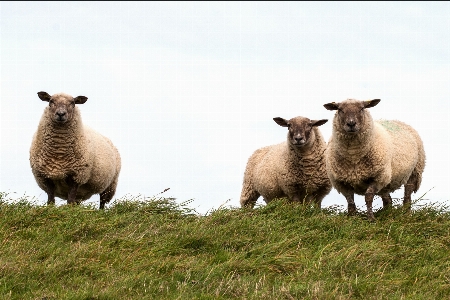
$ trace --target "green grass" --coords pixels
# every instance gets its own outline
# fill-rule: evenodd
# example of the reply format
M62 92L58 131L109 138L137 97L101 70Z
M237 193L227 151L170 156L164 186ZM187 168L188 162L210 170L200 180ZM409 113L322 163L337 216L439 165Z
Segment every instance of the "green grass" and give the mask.
M368 222L363 213L353 218L331 210L322 210L276 201L266 206L251 210L229 208L216 210L205 216L200 216L185 205L178 205L171 199L158 198L151 201L118 201L105 211L83 206L39 206L26 201L10 202L5 194L0 194L0 299L255 299L450 299L450 212L436 205L420 208L408 214L400 208L376 213L377 222Z

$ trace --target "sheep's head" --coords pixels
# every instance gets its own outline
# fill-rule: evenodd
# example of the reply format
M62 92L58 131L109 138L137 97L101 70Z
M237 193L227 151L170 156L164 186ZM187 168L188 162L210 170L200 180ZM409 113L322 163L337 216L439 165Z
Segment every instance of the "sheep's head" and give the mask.
M279 125L283 127L288 127L289 132L288 139L291 145L298 147L302 147L309 144L315 137L313 127L320 126L324 124L328 121L327 119L319 120L311 120L307 118L301 117L296 117L288 120L278 117L272 119Z
M86 102L88 98L84 96L79 96L75 98L69 95L62 93L51 96L46 92L42 91L38 93L39 98L43 101L49 102L49 110L52 121L58 124L63 124L69 121L73 118L75 108L75 104L82 104Z
M376 106L380 101L380 99L376 99L364 101L361 101L352 99L348 99L344 101L339 103L334 102L325 104L324 103L324 107L329 110L338 110L335 116L340 127L346 132L351 134L359 132L364 123L364 121L367 116L365 109Z

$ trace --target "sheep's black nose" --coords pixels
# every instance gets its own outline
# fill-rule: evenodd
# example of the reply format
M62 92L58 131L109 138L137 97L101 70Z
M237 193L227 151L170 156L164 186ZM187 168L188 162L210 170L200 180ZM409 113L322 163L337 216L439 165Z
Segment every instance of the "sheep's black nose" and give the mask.
M304 138L302 137L294 137L295 141L298 142L303 142L304 140Z
M354 127L356 124L357 123L353 120L351 120L347 122L347 125L350 127Z
M56 112L56 113L59 117L63 117L66 113L67 112Z

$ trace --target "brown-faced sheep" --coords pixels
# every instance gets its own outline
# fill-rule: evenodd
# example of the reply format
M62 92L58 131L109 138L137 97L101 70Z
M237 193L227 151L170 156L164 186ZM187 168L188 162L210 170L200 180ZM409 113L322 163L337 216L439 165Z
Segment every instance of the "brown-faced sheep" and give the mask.
M267 204L275 198L286 197L291 201L306 203L314 202L319 208L323 198L330 192L332 187L326 172L326 166L324 154L326 148L326 144L320 132L318 126L325 124L328 120L312 120L302 117L298 117L287 120L278 117L273 119L277 124L284 127L288 127L287 141L279 144L261 148L255 151L248 161L244 175L243 186L240 201L242 207L253 207L261 194Z
M76 203L89 199L93 194L100 194L100 206L101 210L111 200L115 193L121 166L121 159L118 151L110 140L82 123L80 112L77 105L87 102L87 97L81 96L75 97L62 93L51 96L45 92L39 92L38 96L43 101L49 102L43 113L37 130L33 137L30 153L30 165L37 184L48 194L47 204L55 204L55 196L67 200L69 204Z
M337 110L333 121L332 136L328 144L326 153L327 171L334 188L345 196L348 203L348 212L350 216L356 213L356 207L354 201L354 193L364 195L367 208L367 216L369 220L374 220L372 205L374 195L379 195L383 202L383 207L388 207L393 203L389 193L399 189L403 184L405 187L403 205L410 210L411 202L411 194L419 189L425 164L425 154L422 141L417 132L410 126L402 122L394 120L387 120L373 121L368 109L380 103L379 99L360 101L352 99L348 99L339 103L332 102L324 105L327 110Z

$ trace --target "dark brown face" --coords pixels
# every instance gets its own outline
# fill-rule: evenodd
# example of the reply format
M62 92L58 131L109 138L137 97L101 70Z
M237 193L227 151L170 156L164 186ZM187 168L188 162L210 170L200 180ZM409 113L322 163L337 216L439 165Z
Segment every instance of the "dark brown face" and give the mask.
M63 124L72 120L75 108L75 104L82 104L87 101L87 97L81 96L74 98L72 96L64 94L56 94L52 96L45 92L39 92L38 95L41 100L49 102L49 111L53 122L59 124Z
M278 117L273 119L277 124L284 127L288 127L289 132L288 136L289 138L289 142L293 145L297 147L302 147L309 144L310 140L314 140L314 134L313 127L318 126L325 124L328 120L311 120L307 118L301 117L297 117L287 120Z
M366 101L362 101L351 99L338 103L333 102L323 105L329 110L337 110L336 116L338 123L342 129L346 132L351 134L359 132L366 116L365 109L376 105L381 101L378 99L370 100Z

